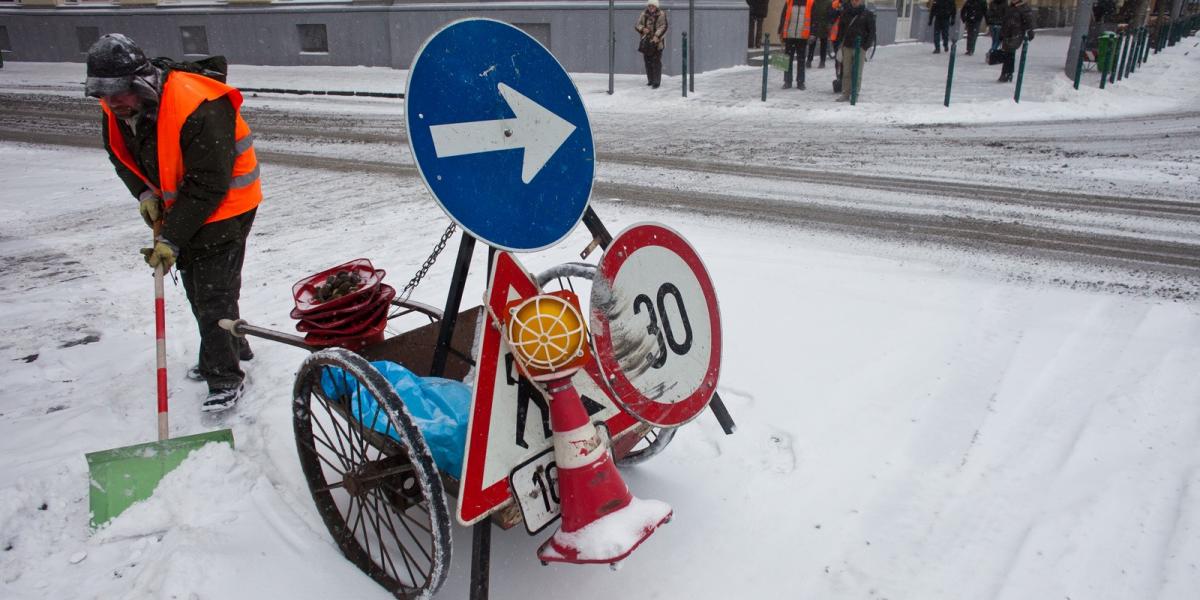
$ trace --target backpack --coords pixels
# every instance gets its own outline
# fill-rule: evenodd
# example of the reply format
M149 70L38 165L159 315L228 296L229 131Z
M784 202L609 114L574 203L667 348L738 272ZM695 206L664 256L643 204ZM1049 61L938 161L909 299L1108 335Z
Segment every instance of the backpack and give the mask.
M159 57L149 61L156 67L166 70L181 71L201 75L215 80L221 83L226 83L228 71L228 63L226 57L218 55L209 57L196 61L178 61L165 57Z

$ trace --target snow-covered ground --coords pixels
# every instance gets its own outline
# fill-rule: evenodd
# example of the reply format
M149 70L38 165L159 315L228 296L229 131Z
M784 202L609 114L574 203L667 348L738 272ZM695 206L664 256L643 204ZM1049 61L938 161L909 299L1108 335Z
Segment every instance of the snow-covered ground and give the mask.
M493 534L491 597L501 599L568 594L582 599L633 598L1195 599L1200 587L1200 303L1140 294L1141 274L1102 265L1091 267L862 238L768 222L725 219L626 203L619 198L597 198L594 207L614 233L637 221L662 221L684 234L704 257L720 296L726 347L720 391L740 429L727 437L708 414L681 429L665 453L624 474L635 495L670 502L676 517L614 572L602 567L540 566L534 551L543 538L517 529ZM148 234L101 150L0 142L0 371L7 391L0 403L0 596L6 598L257 599L387 598L387 594L341 557L312 504L295 456L289 395L301 350L258 341L246 398L232 415L203 418L197 408L204 387L182 377L197 352L194 326L180 288L168 285L168 346L173 434L233 427L238 449L206 448L165 479L155 497L89 535L85 453L151 440L155 434L151 278L137 253ZM1197 109L1199 60L1190 38L1111 91L1071 90L1060 72L1061 52L1034 59L1022 104L1004 100L1012 89L992 83L997 70L962 61L955 106L941 108L939 91L916 84L884 97L882 83L911 77L876 67L890 57L911 63L926 83L938 78L925 44L882 48L869 69L863 104L852 113L823 92L772 91L767 104L757 102L756 71L745 67L704 75L693 98L668 97L670 82L654 93L629 76L610 99L601 74L577 77L598 130L647 117L709 123L715 138L737 129L721 151L743 152L787 122L867 119L868 123L1072 119ZM263 172L266 195L244 271L243 316L256 324L290 331L291 283L307 274L361 255L371 257L400 286L420 264L448 221L417 179L266 164ZM301 111L394 113L395 102L267 96L253 101ZM439 597L466 598L471 531L455 527L452 575ZM520 258L532 272L576 258L588 235L579 229L553 249ZM376 71L315 69L286 76L339 90L348 81L375 81ZM28 63L8 63L0 73L0 89L55 88ZM446 252L413 297L440 306L449 281L452 252ZM469 306L483 296L484 252L477 252L465 296ZM273 79L255 67L235 67L247 86L274 87ZM82 78L80 65L60 65L63 88ZM1068 285L1091 276L1108 283L1098 289ZM1200 154L1193 135L1180 141L1184 153ZM1170 235L1194 242L1199 233L1181 228ZM713 187L744 186L714 175ZM1194 181L1170 188L1186 196Z

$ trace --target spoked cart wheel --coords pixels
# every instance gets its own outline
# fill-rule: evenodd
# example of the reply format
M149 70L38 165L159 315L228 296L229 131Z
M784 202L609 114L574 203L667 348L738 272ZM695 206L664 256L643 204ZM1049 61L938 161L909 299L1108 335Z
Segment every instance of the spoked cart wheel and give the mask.
M450 519L445 493L428 446L389 382L361 356L338 347L311 354L301 365L294 387L293 423L298 455L315 504L329 531L347 559L398 598L428 597L438 590L446 578L451 559ZM373 400L378 402L379 411L372 409Z
M616 460L617 467L626 467L638 465L648 460L658 454L672 441L676 429L651 428L641 440L624 456Z
M538 274L536 279L539 286L551 291L555 288L568 290L579 295L572 282L572 278L590 281L594 278L596 267L590 263L572 262L554 266ZM676 430L653 427L633 447L630 451L616 460L617 467L627 467L637 465L648 460L662 451L671 442Z

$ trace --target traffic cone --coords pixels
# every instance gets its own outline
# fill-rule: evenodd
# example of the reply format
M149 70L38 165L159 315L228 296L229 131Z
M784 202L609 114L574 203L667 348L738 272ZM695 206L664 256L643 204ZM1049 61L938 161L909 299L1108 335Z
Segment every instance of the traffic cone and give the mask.
M538 557L545 564L552 562L614 564L628 556L661 525L670 520L673 509L663 501L638 499L632 495L617 470L606 440L600 436L589 418L578 393L568 376L545 383L551 397L550 410L562 519L560 527L538 550Z

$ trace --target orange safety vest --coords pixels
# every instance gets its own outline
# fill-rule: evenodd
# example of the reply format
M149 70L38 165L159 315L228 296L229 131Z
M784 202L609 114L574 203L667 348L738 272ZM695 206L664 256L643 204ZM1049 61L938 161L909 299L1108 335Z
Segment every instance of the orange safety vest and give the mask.
M829 38L831 42L838 40L838 34L840 19L840 15L839 18L834 20L830 30ZM840 0L833 0L831 7L831 11L835 12L840 10L841 6Z
M809 0L805 6L804 16L799 37L806 40L810 36L811 13L813 2ZM782 30L784 34L780 37L793 39L786 35L792 27L792 23L794 4L794 0L787 0L785 13Z
M241 215L257 207L262 199L259 168L252 142L254 137L239 111L244 98L238 90L208 77L181 71L171 71L163 86L157 120L159 182L161 189L153 185L147 176L143 174L127 148L115 116L102 99L101 105L107 119L109 136L107 142L114 155L162 199L168 212L176 200L185 171L180 143L180 133L186 119L204 102L228 96L236 115L235 138L235 158L229 190L216 209L204 223L208 224Z

